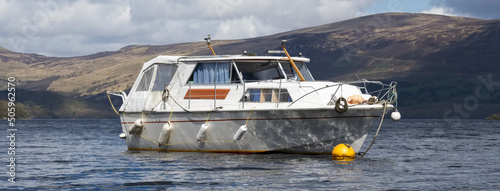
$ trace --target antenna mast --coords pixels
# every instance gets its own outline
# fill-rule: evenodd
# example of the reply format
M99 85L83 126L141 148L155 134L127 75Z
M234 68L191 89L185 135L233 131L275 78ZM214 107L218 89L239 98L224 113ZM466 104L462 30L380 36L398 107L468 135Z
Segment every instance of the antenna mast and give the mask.
M294 69L298 75L300 79L300 81L306 81L304 77L303 77L301 73L295 64L293 60L288 53L286 49L285 42L287 42L287 40L282 40L282 44L281 47L283 48L284 52L288 58Z
M209 47L213 55L216 55L212 47L211 46L211 36L209 33L207 38L204 38L204 39L207 43L207 44Z

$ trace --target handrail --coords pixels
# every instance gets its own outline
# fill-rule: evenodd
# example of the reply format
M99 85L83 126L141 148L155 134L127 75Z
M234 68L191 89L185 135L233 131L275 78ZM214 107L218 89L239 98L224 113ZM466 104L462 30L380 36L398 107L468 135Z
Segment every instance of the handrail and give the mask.
M277 101L276 108L280 107L279 106L281 95L281 91L282 81L281 78L279 82L278 95L278 99L277 97L278 100Z
M122 98L122 103L125 103L125 101L127 98L127 96L125 92L123 91L107 91L106 94L111 105L113 109L116 114L120 115L119 113L114 106L109 95L111 95L118 96Z
M215 77L214 82L214 108L218 107L217 106L216 104L217 92L217 87L216 83L217 85L217 79L216 81L217 75L217 64L216 62L215 74L214 79Z
M192 90L191 92L192 89L191 88L192 83L190 82L192 81L188 82L189 86L189 91L188 89L189 93L188 105L188 109L190 109L191 95Z
M396 82L392 82L388 85L383 83L379 81L357 80L359 81L343 82L338 84L332 85L328 85L324 87L319 88L309 92L303 95L294 101L290 104L287 106L289 107L310 94L327 88L334 87L338 86L337 89L333 95L334 95L337 94L338 90L342 85L347 84L351 85L354 84L364 83L366 89L366 83L370 83L382 86L380 90L372 91L374 92L369 92L370 94L375 92L379 92L380 93L376 96L378 100L383 100L385 96L388 102L391 103L389 95L390 92L396 92L396 87L397 83ZM332 96L331 100L327 103L333 102L332 101L334 97ZM380 95L385 91L385 92L381 97Z
M327 86L320 88L314 90L305 94L296 100L294 101L290 104L287 106L289 107L295 103L299 100L308 95L312 93L323 89L332 87L337 86L343 85L341 84L337 84L335 85Z
M388 95L388 93L395 90L396 88L397 82L392 81L390 84L385 84L379 81L357 80L359 81L353 81L345 83L348 84L355 84L364 83L366 89L366 83L370 83L378 85L382 86L381 87L381 89L379 90L368 92L370 94L378 92L377 98L381 99ZM381 93L385 91L385 93L384 94ZM382 94L382 96L380 95Z
M246 87L245 89L246 84L246 80L243 80L243 98L242 105L242 109L244 109L245 102L246 98L245 100Z
M126 93L123 91L108 91L106 92L109 96L110 95L118 96L122 98L123 103L125 103L125 101L127 97Z

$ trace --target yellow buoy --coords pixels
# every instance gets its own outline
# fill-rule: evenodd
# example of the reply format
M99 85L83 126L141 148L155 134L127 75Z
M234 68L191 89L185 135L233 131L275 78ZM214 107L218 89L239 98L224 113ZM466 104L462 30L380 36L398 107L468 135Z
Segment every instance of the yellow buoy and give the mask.
M333 149L332 154L332 160L343 161L353 161L355 158L355 153L353 149L349 144L345 144L341 143L342 144L339 144Z

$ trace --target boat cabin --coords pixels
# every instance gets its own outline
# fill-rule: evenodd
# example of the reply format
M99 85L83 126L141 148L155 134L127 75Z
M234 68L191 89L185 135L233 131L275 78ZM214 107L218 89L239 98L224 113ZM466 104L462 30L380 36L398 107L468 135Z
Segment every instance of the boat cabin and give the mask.
M172 109L197 110L209 110L223 105L225 109L244 109L246 104L256 103L278 107L281 102L292 102L294 97L290 89L293 85L296 89L299 76L287 57L276 56L238 56L179 57L175 56L159 56L144 64L135 83L120 110L132 112L172 110ZM302 57L291 57L306 82L315 81L306 65L310 59Z

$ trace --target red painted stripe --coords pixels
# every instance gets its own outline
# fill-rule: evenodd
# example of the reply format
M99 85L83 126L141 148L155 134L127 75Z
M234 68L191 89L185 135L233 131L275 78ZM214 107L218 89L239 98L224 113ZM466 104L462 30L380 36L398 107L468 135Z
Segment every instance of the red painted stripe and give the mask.
M315 117L305 118L307 117L301 118L264 118L252 119L248 119L249 120L256 120L254 121L261 120L296 120L315 119L325 119L344 118L370 118L375 117L377 118L382 116L338 116L336 117ZM175 123L194 122L205 122L208 120L182 120L180 121L170 121L171 123ZM210 120L207 121L238 121L247 120L247 119L212 119ZM166 123L169 121L150 121L148 122L142 122L145 123ZM135 122L123 122L120 124L132 124Z
M184 98L185 99L225 99L227 96L230 90L231 89L217 89L217 91L216 93L214 89L190 89L192 90L188 90Z

